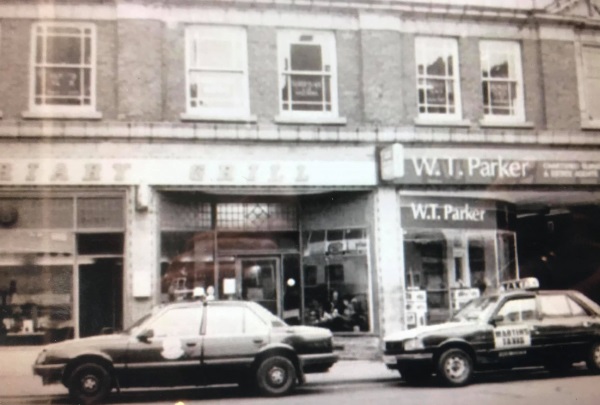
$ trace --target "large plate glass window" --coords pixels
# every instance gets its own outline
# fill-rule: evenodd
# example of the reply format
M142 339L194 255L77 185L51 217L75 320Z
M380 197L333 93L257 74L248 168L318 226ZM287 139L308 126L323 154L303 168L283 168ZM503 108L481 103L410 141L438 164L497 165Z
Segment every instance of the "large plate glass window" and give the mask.
M313 116L337 117L338 113L337 103L336 48L334 34L330 32L294 31L281 31L278 36L279 69L280 75L280 111L282 116L300 116L304 115Z
M186 110L188 114L199 115L224 116L249 116L246 31L241 27L191 26L186 30Z
M30 110L35 112L41 110L61 112L66 111L95 111L96 37L96 31L95 26L90 24L60 23L38 23L33 25Z
M485 120L499 120L524 121L524 113L523 86L520 46L518 42L504 41L480 41L480 48L482 79L482 88Z
M417 37L416 43L417 83L419 116L425 118L434 118L439 117L461 119L461 111L458 62L458 45L456 39L451 38Z

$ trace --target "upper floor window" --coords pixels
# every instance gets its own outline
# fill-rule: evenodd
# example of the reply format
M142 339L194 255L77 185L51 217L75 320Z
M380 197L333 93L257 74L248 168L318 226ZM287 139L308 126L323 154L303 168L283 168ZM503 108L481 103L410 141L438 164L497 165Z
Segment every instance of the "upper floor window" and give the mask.
M280 97L280 112L282 117L338 117L337 95L336 48L334 33L330 32L296 31L281 31L278 36L279 79Z
M418 109L420 117L432 118L439 117L455 119L461 119L461 111L458 60L458 45L456 39L451 38L417 37L416 43L417 84L418 96Z
M593 123L597 125L600 121L600 103L597 101L600 96L600 46L585 45L581 47L582 51L582 80L580 86L582 90L581 98L582 112L582 119L585 124Z
M30 80L30 112L55 114L68 113L83 113L95 111L96 96L95 87L96 63L96 30L94 25L75 23L38 23L33 25L32 46L32 58Z
M480 51L482 75L482 84L484 115L486 120L500 120L521 121L525 119L520 45L516 42L504 41L480 41Z
M186 30L186 111L189 116L232 118L249 116L249 101L246 32L242 27L192 26Z

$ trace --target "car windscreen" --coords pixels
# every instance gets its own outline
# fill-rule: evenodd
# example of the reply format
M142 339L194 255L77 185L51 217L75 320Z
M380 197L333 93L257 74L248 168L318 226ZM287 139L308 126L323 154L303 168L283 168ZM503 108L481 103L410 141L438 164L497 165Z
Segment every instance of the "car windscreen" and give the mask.
M471 301L451 318L451 321L476 321L485 319L493 310L498 300L498 296L482 296Z

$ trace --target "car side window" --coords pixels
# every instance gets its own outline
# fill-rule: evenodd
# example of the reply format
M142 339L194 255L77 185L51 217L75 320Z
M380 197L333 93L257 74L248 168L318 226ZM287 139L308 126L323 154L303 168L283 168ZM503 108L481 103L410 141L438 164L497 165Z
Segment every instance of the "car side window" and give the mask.
M188 336L199 335L202 315L202 307L191 307L189 308L175 308L168 310L161 315L149 325L153 332L155 338L159 337L178 336Z
M529 320L535 319L537 316L535 298L533 297L526 298L513 299L505 302L497 314L503 316L502 324L513 323L517 323Z
M257 315L249 309L246 308L244 314L244 333L249 334L260 334L268 332L268 327L262 319Z
M244 325L244 308L235 306L210 306L207 308L206 325L206 335L213 336L239 335L243 333Z
M572 299L570 297L566 297L573 316L586 316L588 315L587 311L576 302Z
M539 295L540 305L542 313L545 317L568 317L572 316L570 304L566 295L560 294L555 294L551 295Z

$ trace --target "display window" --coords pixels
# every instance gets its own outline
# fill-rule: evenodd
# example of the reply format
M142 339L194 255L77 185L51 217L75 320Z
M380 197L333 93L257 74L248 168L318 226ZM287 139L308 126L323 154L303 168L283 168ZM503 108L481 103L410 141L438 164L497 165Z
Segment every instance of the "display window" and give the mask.
M303 259L304 297L305 308L304 315L304 323L327 328L335 332L366 332L370 330L370 313L369 304L370 290L369 286L368 243L366 228L316 230L305 233L306 245Z
M118 329L122 328L122 260L124 249L124 219L123 198L119 196L87 196L0 198L0 231L0 244L3 248L0 257L0 344L13 345L41 344L58 341L77 336L87 336L101 333L104 328Z
M512 230L514 213L511 206L499 202L450 198L403 197L401 208L403 230L406 287L407 291L407 315L409 327L444 322L470 300L482 294L487 290L496 288L504 281L518 278L519 272L516 257L516 233Z

